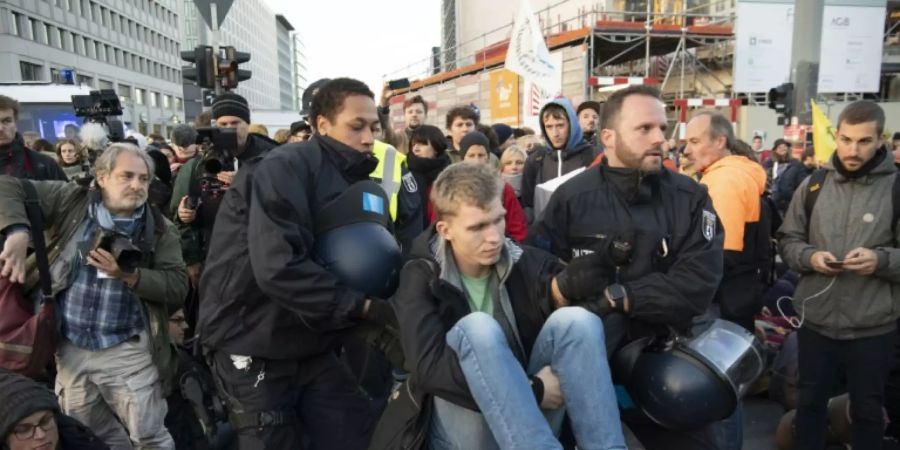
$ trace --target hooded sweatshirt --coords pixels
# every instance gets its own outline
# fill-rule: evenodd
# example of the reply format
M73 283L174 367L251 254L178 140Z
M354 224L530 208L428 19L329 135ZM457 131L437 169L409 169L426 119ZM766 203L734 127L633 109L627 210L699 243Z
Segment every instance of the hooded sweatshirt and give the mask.
M772 224L763 218L761 197L765 190L767 177L763 168L757 163L743 156L732 155L721 159L707 168L703 173L701 184L707 185L711 200L724 229L724 265L723 276L714 300L719 305L722 318L732 321L752 331L754 315L762 308L761 302L767 270L763 264L771 259L770 244L771 230L765 230Z
M560 98L550 102L542 108L539 118L543 116L544 111L551 105L558 105L565 109L569 125L569 134L565 147L561 149L553 149L541 120L541 133L548 145L547 149L540 149L531 154L526 162L523 174L521 194L522 203L524 207L534 207L534 190L537 185L561 176L582 167L588 167L599 152L583 139L583 133L574 108L569 100L565 98Z
M724 227L724 250L729 251L744 251L746 226L759 221L760 215L760 197L764 193L767 179L765 170L757 163L743 156L732 155L721 159L708 167L704 172L701 183L707 186L714 207Z

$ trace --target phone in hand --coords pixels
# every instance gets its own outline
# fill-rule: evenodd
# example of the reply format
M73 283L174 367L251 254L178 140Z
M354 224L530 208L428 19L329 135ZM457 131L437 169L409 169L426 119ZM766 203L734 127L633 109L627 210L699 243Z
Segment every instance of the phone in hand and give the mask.
M826 266L827 266L833 269L839 269L843 268L844 262L845 261L827 261L825 262Z

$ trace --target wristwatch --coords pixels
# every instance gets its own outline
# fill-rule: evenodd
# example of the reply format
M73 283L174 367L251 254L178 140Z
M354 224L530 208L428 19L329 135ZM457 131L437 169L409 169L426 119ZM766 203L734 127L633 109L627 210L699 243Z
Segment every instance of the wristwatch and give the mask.
M613 309L617 311L625 311L625 302L627 295L624 286L619 283L613 283L606 288L606 296Z

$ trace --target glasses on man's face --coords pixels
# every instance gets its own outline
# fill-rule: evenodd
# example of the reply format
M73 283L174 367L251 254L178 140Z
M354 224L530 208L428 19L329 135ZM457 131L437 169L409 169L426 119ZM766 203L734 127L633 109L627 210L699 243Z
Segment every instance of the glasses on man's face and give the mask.
M13 433L16 438L23 441L33 439L37 428L39 428L45 432L49 432L54 424L55 420L53 414L48 414L41 419L37 424L28 424L28 423L16 425L13 429Z

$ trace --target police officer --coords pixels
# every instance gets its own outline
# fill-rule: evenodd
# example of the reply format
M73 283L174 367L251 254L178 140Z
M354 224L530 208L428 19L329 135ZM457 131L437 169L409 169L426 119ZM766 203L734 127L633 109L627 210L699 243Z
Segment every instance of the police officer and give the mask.
M391 235L387 195L369 176L379 162L372 154L373 135L379 127L373 93L360 81L339 77L322 86L313 99L310 116L317 133L308 141L278 147L251 169L239 171L221 205L201 286L200 332L219 391L228 404L231 422L237 429L240 449L293 449L308 448L365 449L373 423L369 401L335 353L345 330L361 323L393 324L396 320L389 304L383 298L391 292L400 260L399 248Z
M408 167L406 156L391 145L377 139L373 145L373 153L379 162L374 171L370 174L370 178L383 188L389 200L389 211L394 224L394 233L405 253L409 251L413 240L424 231L425 207L418 192L419 188L414 176Z
M604 163L588 170L561 186L552 196L542 220L536 223L531 235L534 242L572 264L595 263L609 268L605 277L610 283L595 283L595 300L585 305L605 318L608 352L637 337L688 331L694 317L703 314L716 292L723 270L723 241L721 229L705 187L684 176L662 169L664 134L667 121L659 90L648 86L633 86L611 95L604 110L601 135L607 157ZM647 449L716 449L709 427L688 431L667 430L647 419L627 423Z

